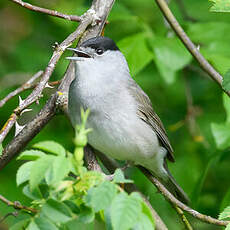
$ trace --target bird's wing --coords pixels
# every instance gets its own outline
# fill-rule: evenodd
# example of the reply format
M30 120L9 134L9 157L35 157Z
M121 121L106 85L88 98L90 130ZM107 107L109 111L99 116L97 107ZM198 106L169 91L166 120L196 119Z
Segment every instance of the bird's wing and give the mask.
M153 109L152 104L149 98L144 92L136 83L133 79L129 79L131 80L127 86L130 92L130 93L135 99L138 104L138 109L137 113L139 117L149 125L150 125L152 129L156 132L157 136L161 142L162 146L166 148L168 152L167 156L169 160L173 162L175 161L173 153L173 149L170 143L165 129L160 119Z

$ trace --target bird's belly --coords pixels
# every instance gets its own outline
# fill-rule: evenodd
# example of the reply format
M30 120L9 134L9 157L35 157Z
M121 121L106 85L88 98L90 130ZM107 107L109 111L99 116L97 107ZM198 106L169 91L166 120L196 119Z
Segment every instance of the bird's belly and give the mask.
M93 130L88 136L89 143L96 149L113 158L120 160L128 160L137 163L146 159L154 158L158 151L159 147L158 140L154 132L142 121L136 117L136 113L135 115L119 112L114 116L110 116L110 117L92 113L88 121L88 126L92 128Z

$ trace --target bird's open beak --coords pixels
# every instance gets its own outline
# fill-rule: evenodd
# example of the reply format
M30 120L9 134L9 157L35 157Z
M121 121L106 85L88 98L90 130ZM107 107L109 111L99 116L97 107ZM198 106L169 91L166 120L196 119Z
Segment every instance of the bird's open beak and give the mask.
M73 52L79 56L75 57L77 56L67 57L66 58L66 59L78 61L84 60L86 58L91 58L91 55L87 53L86 52L76 48L67 48L68 50L75 51Z

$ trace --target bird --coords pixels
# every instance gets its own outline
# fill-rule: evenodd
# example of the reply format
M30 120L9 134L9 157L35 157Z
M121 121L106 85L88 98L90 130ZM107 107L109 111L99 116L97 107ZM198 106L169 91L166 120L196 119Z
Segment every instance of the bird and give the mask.
M167 164L167 160L174 162L173 148L170 143L165 129L159 117L155 112L148 96L135 81L131 76L128 64L125 57L112 39L102 36L98 36L89 39L83 42L76 48L68 48L76 55L66 58L74 62L75 79L70 84L68 95L68 112L71 122L74 127L81 122L81 108L91 110L86 125L94 130L88 134L88 143L95 149L114 159L130 162L134 165L140 166L146 169L155 177L178 199L184 203L188 203L188 197L181 187L178 185L169 170Z

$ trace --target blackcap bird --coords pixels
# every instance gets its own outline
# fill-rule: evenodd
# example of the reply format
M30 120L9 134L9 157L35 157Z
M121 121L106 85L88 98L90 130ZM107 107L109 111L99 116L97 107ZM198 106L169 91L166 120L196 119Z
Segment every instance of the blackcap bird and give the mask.
M68 109L70 118L73 125L79 124L81 121L80 109L90 109L90 114L87 121L88 126L94 130L88 134L88 140L89 144L99 151L115 159L129 161L136 165L140 165L147 169L165 185L168 190L182 202L187 203L188 199L186 194L177 184L175 180L170 173L167 166L166 158L174 163L173 150L168 139L165 129L160 119L153 109L150 99L131 77L129 68L126 59L117 46L114 41L109 38L97 36L84 42L77 48L68 48L78 55L66 58L74 61L75 67L75 78L72 82L69 89Z

